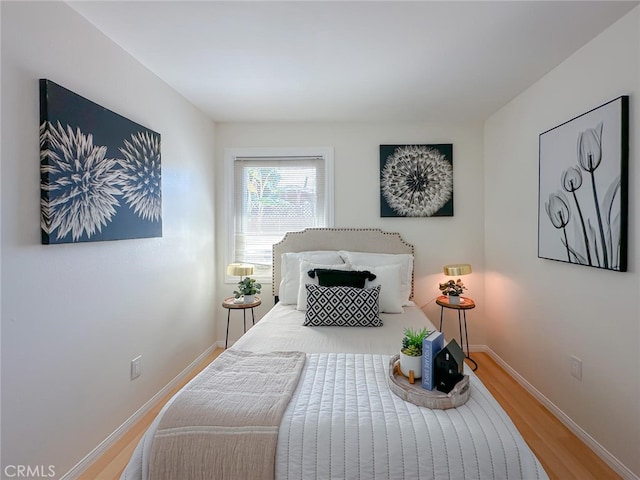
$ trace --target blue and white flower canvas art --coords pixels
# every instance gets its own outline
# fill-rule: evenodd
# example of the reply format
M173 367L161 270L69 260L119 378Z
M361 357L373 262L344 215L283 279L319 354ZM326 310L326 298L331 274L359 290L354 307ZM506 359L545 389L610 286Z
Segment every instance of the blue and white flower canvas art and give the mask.
M380 145L380 217L416 217L453 216L453 173L452 144L434 144L430 145Z
M628 137L628 96L621 96L611 101L543 133L539 137L538 257L570 263L617 271L627 271Z
M72 243L158 237L162 237L162 216L161 135L70 91L47 79L40 79L40 158L41 180L41 231L43 244Z

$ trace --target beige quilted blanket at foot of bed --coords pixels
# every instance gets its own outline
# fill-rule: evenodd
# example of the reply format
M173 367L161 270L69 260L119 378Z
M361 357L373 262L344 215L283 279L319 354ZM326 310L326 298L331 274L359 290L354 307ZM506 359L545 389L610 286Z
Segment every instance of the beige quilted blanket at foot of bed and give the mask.
M305 360L305 354L300 352L275 352L259 354L245 351L227 350L182 390L163 416L153 440L149 474L151 480L246 478L272 480L275 472L275 450L282 416L297 385Z

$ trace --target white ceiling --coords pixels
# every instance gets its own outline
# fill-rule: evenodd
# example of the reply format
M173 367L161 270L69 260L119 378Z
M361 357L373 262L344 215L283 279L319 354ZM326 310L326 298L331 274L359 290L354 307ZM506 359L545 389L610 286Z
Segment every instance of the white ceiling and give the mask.
M496 2L376 1L287 1L283 2L205 1L92 1L68 3L80 14L215 121L388 121L481 120L489 116L638 4L624 1L500 1Z

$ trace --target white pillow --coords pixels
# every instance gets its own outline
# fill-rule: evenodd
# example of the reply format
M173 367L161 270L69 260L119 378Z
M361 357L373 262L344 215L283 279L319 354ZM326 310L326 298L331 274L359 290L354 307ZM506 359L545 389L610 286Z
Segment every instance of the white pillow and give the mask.
M345 262L340 255L335 251L308 251L306 252L288 252L281 255L281 281L279 287L279 302L284 305L293 305L297 304L298 298L300 261L303 259L325 264L341 264Z
M342 251L342 249L339 253L346 263L357 265L382 266L387 265L398 264L402 265L400 282L401 286L401 297L404 306L411 305L409 299L411 295L413 264L414 257L410 254L391 254L377 253Z
M404 265L399 264L393 264L391 265L372 266L356 265L352 265L350 269L358 271L369 271L376 275L375 279L371 281L367 280L365 284L365 288L370 288L381 285L379 301L380 312L385 313L403 313L403 309L404 299L401 292L401 273Z
M300 263L299 278L300 278L296 309L302 311L307 311L307 297L306 284L312 284L319 285L318 277L313 278L309 277L308 272L310 270L318 268L322 269L345 270L350 270L350 265L343 263L332 265L324 265L310 262L306 260L301 260Z

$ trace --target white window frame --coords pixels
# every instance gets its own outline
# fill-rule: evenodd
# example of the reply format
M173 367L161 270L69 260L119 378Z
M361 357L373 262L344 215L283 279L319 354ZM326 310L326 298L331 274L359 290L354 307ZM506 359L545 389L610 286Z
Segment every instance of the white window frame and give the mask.
M270 160L274 158L286 159L288 157L296 158L305 157L322 157L325 165L325 190L324 194L325 202L325 227L334 227L334 151L332 147L241 147L237 148L224 148L226 199L226 225L232 228L227 228L226 243L224 254L225 266L231 263L235 257L234 253L235 223L235 194L234 163L237 158L246 158ZM272 275L252 275L257 281L263 284L272 284ZM224 284L236 284L239 278L227 276L225 267Z

